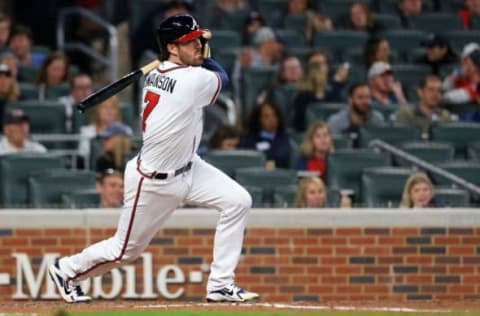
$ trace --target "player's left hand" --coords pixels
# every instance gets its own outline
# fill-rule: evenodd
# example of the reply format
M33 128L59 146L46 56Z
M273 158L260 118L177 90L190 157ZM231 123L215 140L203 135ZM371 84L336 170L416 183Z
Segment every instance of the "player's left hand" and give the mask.
M208 43L208 40L211 39L212 35L211 31L207 30L202 34L201 38L202 46L202 54L204 58L208 58L211 57L210 47Z

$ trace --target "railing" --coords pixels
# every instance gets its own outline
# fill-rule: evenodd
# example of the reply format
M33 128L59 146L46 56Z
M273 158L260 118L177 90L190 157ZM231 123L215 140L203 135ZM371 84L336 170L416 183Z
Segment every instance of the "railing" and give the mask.
M118 39L117 32L114 26L98 16L87 10L79 7L71 7L60 10L57 26L57 48L63 50L75 50L83 53L101 64L110 68L111 82L117 80L119 76L118 63ZM72 15L81 16L90 20L96 23L108 32L109 36L109 52L108 56L104 56L83 43L77 42L66 42L65 37L65 24L68 20L67 17Z
M480 198L480 187L464 179L459 177L454 174L436 166L429 163L391 145L385 142L378 139L376 139L368 143L370 147L378 148L382 150L386 151L407 161L420 168L449 180L457 186L462 188L474 194L477 199Z

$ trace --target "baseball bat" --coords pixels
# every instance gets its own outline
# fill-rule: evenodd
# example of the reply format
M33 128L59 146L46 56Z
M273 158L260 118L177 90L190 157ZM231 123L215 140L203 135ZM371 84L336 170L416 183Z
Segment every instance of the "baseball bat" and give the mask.
M77 105L77 109L82 113L89 108L93 107L114 95L125 88L132 83L138 80L142 76L148 73L157 67L161 63L157 60L154 61L124 76L118 80L100 89L84 99Z

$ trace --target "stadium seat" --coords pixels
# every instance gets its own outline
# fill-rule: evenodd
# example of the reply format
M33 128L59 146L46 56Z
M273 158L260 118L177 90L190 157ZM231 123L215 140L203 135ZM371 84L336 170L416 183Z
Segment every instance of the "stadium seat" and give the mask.
M407 53L412 50L420 47L421 42L425 37L427 33L423 31L419 30L403 29L399 30L387 30L381 33L380 36L385 37L389 43L391 49L398 51L398 52L405 61Z
M318 32L314 34L313 41L313 47L318 48L329 47L334 50L336 54L342 55L343 52L350 49L364 47L368 39L368 34L364 32L357 31L343 30L338 30L336 31L330 31Z
M252 198L252 207L256 208L263 207L265 206L263 200L263 189L260 187L252 185L244 185L244 187L250 194Z
M363 47L357 47L351 49L344 52L343 55L344 60L345 60L353 64L357 67L357 65L364 65L364 51ZM391 49L390 51L389 60L390 63L396 63L400 61L398 52L395 50Z
M220 16L216 22L218 29L222 30L226 30L235 31L236 33L240 33L242 31L248 12L244 10L236 10L231 12L225 12ZM217 35L214 33L214 37Z
M36 80L38 76L40 68L39 67L27 66L19 66L18 69L18 75L17 77L19 82L21 82L34 83Z
M252 167L264 167L266 163L266 159L264 154L260 152L253 150L211 150L213 151L208 151L203 155L204 160L210 163L231 177L235 177L235 170L239 168Z
M260 68L256 68L248 69L244 70L243 75L243 108L242 112L245 120L247 118L249 113L256 103L256 99L259 93L264 90L269 89L272 85L273 80L276 69L276 67L262 67Z
M220 50L226 49L241 48L241 37L239 32L230 30L211 30L214 35L209 41L209 44L213 52Z
M364 207L398 207L402 197L402 194L406 181L413 171L414 170L409 168L389 167L376 167L372 168L367 168L363 170L361 180L361 205Z
M464 7L464 0L444 0L440 1L437 1L438 5L438 8L440 12L457 12Z
M299 154L299 145L295 140L294 138L290 137L289 140L290 153L289 162L289 166L294 167L298 158Z
M48 100L56 101L59 97L66 96L70 93L70 88L68 84L62 84L60 85L47 87L45 90L45 99Z
M371 15L374 22L378 24L381 28L386 30L395 29L401 29L403 28L402 23L398 15L394 14L384 13L372 13Z
M273 25L274 21L273 20L274 15L278 13L283 11L287 6L288 0L263 0L259 1L252 2L256 7L256 8L261 15L266 19L267 25Z
M377 2L379 7L378 8L381 13L398 14L398 10L397 6L398 0L380 0L378 1ZM423 0L422 3L422 10L425 12L429 12L433 11L434 7L433 0Z
M329 155L327 159L327 186L332 189L352 189L357 197L359 197L362 170L369 167L390 166L391 162L391 159L389 155L384 153L376 153L375 151L368 149L344 149L340 150L337 150Z
M293 30L294 31L300 34L305 34L307 19L305 14L289 14L283 17L283 29Z
M161 3L157 0L139 0L133 1L128 3L129 8L129 28L133 34L141 24L147 17L151 13L157 11L161 8Z
M411 86L415 88L419 86L420 82L426 75L431 73L431 68L425 65L411 64L394 64L391 66L394 76L395 80L397 80L401 82L403 86Z
M330 116L341 110L349 107L348 103L341 103L315 102L311 103L307 106L306 115L306 126L310 125L316 121L327 121Z
M463 179L476 185L480 185L480 163L476 161L470 161L456 160L437 164L437 167L441 168ZM452 185L451 181L443 177L436 174L432 174L432 179L436 185Z
M350 5L351 5L352 1L348 0L323 0L321 1L311 1L313 2L317 2L317 9L319 9L321 13L329 17L334 21L334 25L339 26L343 26L344 23L342 23L348 15ZM368 7L372 7L374 0L360 0L359 2L364 4Z
M8 155L0 156L0 207L23 207L27 206L28 201L27 180L30 174L41 171L52 169L63 168L65 165L65 161L63 157L57 155L47 154L16 154L12 155Z
M236 58L239 51L238 47L232 49L221 49L217 51L212 52L213 55L215 59L226 71L229 75L232 73Z
M286 125L290 126L291 121L290 121L293 116L293 104L297 91L297 86L293 85L283 85L279 87L274 88L273 93L273 97L275 101L279 107L282 112Z
M470 207L470 195L467 190L450 188L440 187L434 187L434 195L435 199L446 204L451 207Z
M69 193L65 193L61 195L61 197L63 208L71 209L86 208L96 208L99 206L100 200L99 194L96 190L92 189L93 190L81 190Z
M35 134L57 134L66 133L65 114L65 106L59 102L49 101L27 100L8 104L8 108L20 108L30 117L30 133Z
M450 30L449 28L449 30L446 34L453 49L458 52L461 52L464 46L469 43L474 42L478 42L480 37L480 30Z
M274 188L273 202L273 206L283 208L294 207L295 199L298 190L298 186L296 185L288 185L286 186L278 186Z
M411 142L405 143L400 146L400 149L418 158L430 163L436 163L450 161L454 159L454 155L455 149L453 145L449 143L431 142L424 142L419 141L415 142ZM412 164L404 160L399 157L394 157L395 164L402 166L409 166Z
M29 82L19 82L19 88L22 96L26 99L38 99L38 90L37 86L33 83Z
M453 13L437 13L428 13L411 16L408 17L407 22L409 28L414 29L420 30L428 32L437 32L440 30L444 29L447 24L449 30L463 30L463 24L461 18L457 14Z
M261 188L263 192L263 201L264 205L271 205L273 202L273 196L275 187L280 187L290 185L297 185L297 180L296 171L289 169L279 169L269 170L265 168L255 167L251 167L249 168L241 168L237 169L235 178L240 184L248 186L253 186Z
M57 169L37 173L29 176L28 180L29 196L32 207L36 208L49 207L62 207L62 194L72 192L76 190L83 190L95 188L95 184L96 176L94 172L88 171L61 169Z
M289 29L286 29L282 30L278 30L276 33L277 37L281 43L282 42L289 50L291 47L304 48L308 47L304 34L304 32L300 33L298 31Z
M467 158L470 160L480 161L480 141L476 141L476 142L469 143L467 146Z
M480 31L480 16L471 16L471 27L470 25L471 30Z
M351 138L342 134L334 134L336 135L332 135L332 139L335 150L348 149L354 148L353 147L353 142Z
M359 136L358 143L360 147L368 147L370 142L375 139L379 139L384 141L392 145L398 145L404 142L419 140L421 134L420 130L411 126L403 125L369 125L362 125L359 130Z
M450 123L443 123L432 126L431 135L431 140L441 142L448 142L454 144L455 148L455 157L458 159L466 159L467 145L472 142L478 141L480 133L480 124L476 123L456 122Z

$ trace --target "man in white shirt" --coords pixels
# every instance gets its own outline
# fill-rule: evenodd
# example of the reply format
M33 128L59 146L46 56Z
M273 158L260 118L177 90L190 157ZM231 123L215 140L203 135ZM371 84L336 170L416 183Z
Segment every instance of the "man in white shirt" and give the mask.
M5 115L3 124L3 134L5 135L0 138L0 155L29 152L34 153L44 153L48 151L44 146L37 142L31 141L28 139L29 135L29 128L30 128L28 116L20 109L10 109Z

